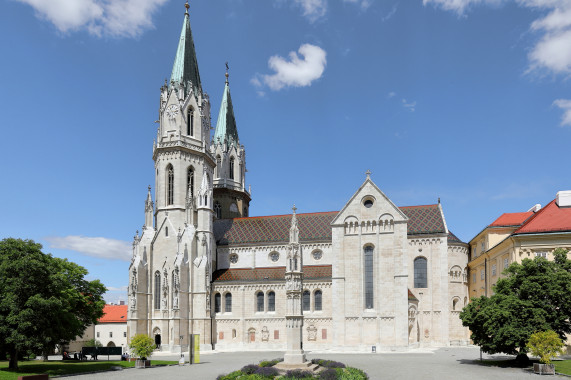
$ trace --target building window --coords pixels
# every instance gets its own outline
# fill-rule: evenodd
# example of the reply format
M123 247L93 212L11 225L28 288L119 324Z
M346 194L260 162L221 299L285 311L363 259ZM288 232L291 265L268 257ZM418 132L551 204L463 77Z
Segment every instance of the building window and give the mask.
M215 178L220 178L221 176L221 159L220 155L217 155L216 160L216 165Z
M194 171L192 167L189 167L187 171L187 195L189 195L192 197L194 193Z
M497 265L495 264L493 264L492 267L492 276L496 276L497 269Z
M100 332L97 332L96 335L98 339L100 336Z
M125 339L127 336L127 332L124 332L123 335Z
M187 135L192 136L193 136L193 131L194 117L194 113L192 108L191 107L188 109L187 116Z
M220 313L221 311L221 294L216 292L214 300L215 306L214 304L215 312L216 313Z
M225 296L225 312L232 312L232 294L230 293L226 293Z
M216 217L216 218L221 219L221 209L222 209L220 204L217 200L214 204L214 210Z
M547 257L547 252L543 251L544 252L535 252L535 256L538 257L548 258Z
M229 178L233 180L234 178L234 157L231 157L229 167Z
M272 312L275 311L275 293L274 291L270 291L268 294L268 311Z
M507 268L509 264L509 260L508 258L504 258L503 264L503 268L505 269Z
M160 290L161 284L161 277L160 272L157 271L155 274L155 283L154 292L155 290L154 299L154 308L158 310L160 308L161 294Z
M302 298L302 307L303 311L309 311L310 309L310 292L307 290L306 289L303 293Z
M482 241L481 244L481 251L482 253L485 252L485 241Z
M414 261L414 288L427 288L427 259L423 257L417 257Z
M476 274L475 272L472 277L473 281L473 283L476 283L477 279Z
M320 290L316 290L314 294L314 307L315 311L321 311L322 309L322 291Z
M373 288L373 246L366 246L364 249L364 263L365 301L365 305L366 309L373 309L373 295L374 297Z
M245 207L243 209L243 217L248 217L248 209L249 208Z
M485 278L485 272L483 268L481 271L481 280L484 280Z
M264 310L264 293L260 291L256 294L256 297L257 302L256 311L258 312L263 312Z
M109 332L109 337L112 338L113 337L113 333L111 332Z
M167 167L167 205L172 205L174 202L174 173L172 165L169 164Z
M166 226L165 229L165 236L168 237L169 236L168 231L168 226Z

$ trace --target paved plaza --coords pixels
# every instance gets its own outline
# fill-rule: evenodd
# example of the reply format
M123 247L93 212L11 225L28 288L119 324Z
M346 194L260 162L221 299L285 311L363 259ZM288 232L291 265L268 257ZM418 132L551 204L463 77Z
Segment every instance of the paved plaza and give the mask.
M436 379L440 380L455 379L469 380L494 379L534 379L535 375L525 369L489 367L474 363L479 357L479 349L474 347L451 347L429 350L422 350L405 353L380 353L376 354L350 353L307 353L308 359L319 358L335 360L363 370L368 374L371 380L390 379L410 379L421 378L425 380ZM248 352L201 353L201 364L178 366L172 366L144 369L127 369L119 371L74 376L77 380L116 379L126 380L145 379L195 379L214 380L218 375L228 373L238 369L247 364L256 363L264 359L271 359L283 357L283 352ZM179 356L162 353L152 356L158 360L178 360ZM491 356L483 354L484 359L504 359L508 357L500 355Z

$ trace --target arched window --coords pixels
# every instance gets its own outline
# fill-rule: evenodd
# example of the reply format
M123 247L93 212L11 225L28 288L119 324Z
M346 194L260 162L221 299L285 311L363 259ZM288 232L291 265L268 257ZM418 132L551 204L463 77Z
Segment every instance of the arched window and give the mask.
M321 311L322 309L322 291L320 290L316 290L314 294L314 310L317 311Z
M264 293L260 291L260 293L259 291L256 296L257 302L256 312L263 312L264 310Z
M167 205L172 205L174 202L174 173L172 165L169 164L167 167Z
M414 288L427 288L427 259L423 257L417 257L414 261Z
M226 293L225 296L225 312L232 312L232 294L230 293Z
M216 160L216 165L215 178L220 178L221 176L221 159L220 155L217 155Z
M194 194L194 169L191 167L189 167L187 171L187 192L190 191L190 195L193 196Z
M310 292L307 290L306 289L303 293L302 298L302 307L303 311L309 311L310 309Z
M234 178L234 157L231 157L230 161L229 172L229 178L233 180Z
M188 110L187 115L187 135L192 136L194 135L193 131L194 117L194 113L192 108L191 106Z
M160 272L157 271L155 274L154 299L154 308L158 310L159 308L160 310L161 292L161 277Z
M243 217L248 217L248 209L249 208L245 207L243 209Z
M216 217L216 218L221 219L221 209L222 209L220 204L217 200L214 204L214 210Z
M268 294L268 311L272 312L275 311L275 293L274 291L270 291Z
M166 226L165 229L165 236L168 237L168 226Z
M364 249L364 265L365 299L365 309L374 309L373 274L373 246L366 246Z
M220 293L216 293L214 299L214 305L215 313L217 313L221 312L221 295Z

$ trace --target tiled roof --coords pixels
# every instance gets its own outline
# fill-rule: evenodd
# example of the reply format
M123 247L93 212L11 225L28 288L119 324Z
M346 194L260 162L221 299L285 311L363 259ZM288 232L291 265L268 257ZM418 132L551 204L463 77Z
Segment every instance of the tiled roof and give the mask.
M455 235L450 231L449 231L447 239L449 243L464 243Z
M275 280L285 280L285 266L279 266L281 267L276 267L237 269L223 269L215 271L213 275L213 282L259 282ZM332 265L319 265L317 266L303 266L304 279L310 280L321 279L326 279L330 280L332 276Z
M289 241L289 230L291 222L291 214L283 215L242 218L215 220L214 225L214 234L218 245L264 243L284 243ZM444 222L438 204L431 205L400 207L400 210L409 218L408 227L408 235L440 233L445 233ZM338 213L337 211L329 212L297 214L300 232L299 237L301 243L324 241L331 241L331 223Z
M407 233L410 235L424 234L439 233L445 233L445 228L444 223L438 204L434 204L432 205L411 206L403 207L399 207L402 212L409 218L407 229Z
M291 215L279 215L272 216L241 218L218 220L214 222L214 233L218 245L234 244L257 243L272 243L287 242L289 239L289 231L291 224ZM299 230L299 238L301 243L324 241L331 241L331 222L337 214L337 212L324 212L322 213L313 213L297 214Z
M516 234L534 233L545 232L552 232L571 231L571 208L567 207L559 207L554 200L536 213L530 218L518 229L513 233Z
M408 289L408 300L411 301L418 301L418 300L411 291L412 290Z
M103 310L104 314L98 321L98 323L127 323L127 305L105 305Z
M491 224L490 223L489 227L499 227L518 226L525 222L525 221L535 213L531 212L519 212L517 213L504 213Z

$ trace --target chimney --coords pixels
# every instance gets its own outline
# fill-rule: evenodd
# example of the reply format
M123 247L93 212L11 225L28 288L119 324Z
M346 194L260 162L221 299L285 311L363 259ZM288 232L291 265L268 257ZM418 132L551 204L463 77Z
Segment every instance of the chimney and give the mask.
M571 207L571 190L566 190L568 191L559 191L556 196L556 204L560 207Z
M123 301L119 301L119 305L125 305L125 301L121 300Z
M541 205L539 204L537 204L535 205L528 210L527 212L534 212L534 213L540 210L541 209Z

